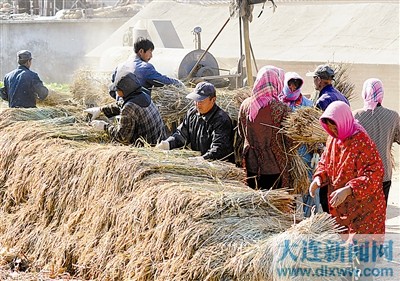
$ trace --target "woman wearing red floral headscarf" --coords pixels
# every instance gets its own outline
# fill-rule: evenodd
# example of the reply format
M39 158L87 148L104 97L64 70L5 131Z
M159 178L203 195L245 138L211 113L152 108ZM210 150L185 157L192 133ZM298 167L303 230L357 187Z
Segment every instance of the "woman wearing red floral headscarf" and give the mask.
M252 96L244 100L240 107L239 114L239 135L244 139L243 158L243 166L246 170L248 178L247 182L250 187L257 189L265 189L287 187L289 186L288 171L288 158L285 152L289 143L287 138L284 134L278 133L281 123L290 111L290 109L287 105L280 101L278 97L283 88L284 80L284 70L273 66L265 66L259 70L252 92Z
M347 233L352 237L356 234L384 234L386 213L385 199L381 184L384 171L383 164L375 145L361 125L354 119L350 107L342 101L335 101L330 104L320 118L320 123L329 135L326 144L326 148L321 157L314 175L314 179L309 188L311 196L314 196L316 190L319 186L328 184L328 199L330 213L336 220L338 224L347 228Z

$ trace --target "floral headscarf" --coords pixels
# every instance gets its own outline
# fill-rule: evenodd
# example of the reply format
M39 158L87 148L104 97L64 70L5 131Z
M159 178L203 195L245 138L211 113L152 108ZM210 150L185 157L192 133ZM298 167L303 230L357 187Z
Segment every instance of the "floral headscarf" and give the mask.
M259 110L269 104L272 99L279 100L278 96L281 92L283 87L284 75L284 70L270 65L261 68L258 73L255 83L253 87L249 111L249 120L254 121L257 115Z
M370 109L373 111L376 107L378 103L382 103L384 92L383 85L381 81L381 80L374 78L370 78L365 81L363 85L362 96L362 97L364 101L364 110L366 110Z
M336 125L338 133L337 137L340 141L344 141L344 140L360 131L366 132L365 130L358 122L353 116L351 109L349 105L342 101L335 101L329 104L320 118L320 123L327 133L333 137L336 138L328 128L327 124L323 123L321 119L326 118L332 120Z

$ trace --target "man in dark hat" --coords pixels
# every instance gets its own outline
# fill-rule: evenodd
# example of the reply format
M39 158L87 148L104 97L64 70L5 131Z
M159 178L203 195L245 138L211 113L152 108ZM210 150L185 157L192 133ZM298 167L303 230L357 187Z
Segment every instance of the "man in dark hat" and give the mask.
M157 147L164 150L168 150L178 148L189 145L192 150L196 151L200 151L203 159L210 160L226 160L233 161L233 127L232 122L228 114L219 107L216 103L216 91L213 84L206 82L201 82L196 85L196 89L185 97L193 100L195 105L189 109L184 120L178 127L174 134L167 139L158 144Z
M1 90L1 98L9 102L9 107L14 108L29 108L36 107L36 99L44 100L48 95L48 89L44 86L37 73L30 70L32 62L32 56L30 51L26 50L22 50L17 53L17 59L19 67L5 75L4 82L4 86Z
M318 98L315 104L316 107L324 111L331 102L335 101L342 101L349 105L350 105L346 97L339 91L333 87L332 83L334 80L334 76L335 74L333 69L328 65L319 65L314 72L310 72L305 75L308 76L312 76L314 80L314 84L315 88L319 93Z
M342 101L349 105L350 105L346 97L338 90L331 84L334 80L335 72L329 65L325 64L324 65L320 65L312 72L308 72L305 76L313 76L314 82L315 90L319 91L318 98L315 103L315 106L323 111L328 107L328 105L335 101ZM317 205L320 203L324 211L329 213L328 200L328 189L326 184L318 190L319 194L319 198L320 202L316 200Z

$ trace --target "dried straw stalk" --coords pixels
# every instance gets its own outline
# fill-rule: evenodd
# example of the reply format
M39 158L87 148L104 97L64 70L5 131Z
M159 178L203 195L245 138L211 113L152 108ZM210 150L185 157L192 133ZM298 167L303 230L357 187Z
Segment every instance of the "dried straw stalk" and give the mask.
M173 85L165 85L167 86L153 88L151 93L152 99L157 106L159 110L164 122L167 127L171 129L175 125L179 125L185 117L186 113L191 106L193 106L193 102L185 97L189 92L187 88L183 87L177 87Z
M94 72L89 70L81 69L74 73L73 83L70 88L71 93L75 102L85 107L89 107L100 106L114 102L114 101L108 93L109 91L109 84L111 84L111 72L107 78L104 74Z
M325 143L327 139L327 134L320 124L319 119L322 114L322 111L315 108L309 107L302 107L291 113L290 112L287 118L283 122L282 127L282 132L295 141L295 142L309 144L321 143Z
M298 153L297 151L292 155L291 160L291 167L289 171L292 182L293 193L296 194L307 194L309 188L310 182L308 174L310 170L310 169L307 165L303 159Z
M272 236L264 240L259 241L246 249L232 259L228 260L224 270L232 269L239 280L269 280L273 281L294 280L305 280L303 276L287 276L279 275L277 269L288 268L308 268L313 273L324 264L330 267L344 268L350 265L339 261L334 262L328 261L329 255L325 255L325 252L319 252L317 256L321 258L321 262L314 262L307 259L303 259L300 257L315 257L315 253L312 247L306 247L304 253L303 242L311 246L310 242L316 242L322 251L323 250L335 243L342 243L341 237L337 233L343 230L336 225L333 219L325 213L314 215L298 224L294 225L286 231ZM283 246L289 242L291 252L294 256L299 258L295 261L289 257L282 259L285 255L286 247ZM319 280L342 280L339 278L337 279L333 276L321 276ZM345 253L344 259L348 258Z
M348 100L350 102L356 99L357 96L356 96L354 92L355 84L350 81L347 72L350 65L343 63L331 63L330 66L334 69L335 73L335 83L334 81L335 88L337 88Z
M217 89L217 103L223 110L227 112L233 121L237 121L238 119L238 115L240 106L244 99L250 96L252 90L248 87L244 88L234 90L230 90L226 88L223 88Z

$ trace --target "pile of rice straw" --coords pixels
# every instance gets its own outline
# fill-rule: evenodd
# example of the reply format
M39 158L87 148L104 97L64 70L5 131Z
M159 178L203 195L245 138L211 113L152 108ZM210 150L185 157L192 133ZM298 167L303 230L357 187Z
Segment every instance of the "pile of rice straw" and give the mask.
M323 254L319 263L308 260L278 259L284 256L281 248L287 240L296 244L311 238L323 246L340 240L337 227L328 215L317 215L293 226L297 220L293 213L294 197L284 190L264 192L254 191L244 185L244 172L228 163L220 162L195 161L189 158L199 154L190 151L180 150L165 152L149 147L137 148L84 138L56 137L51 126L68 136L68 127L76 127L83 134L96 134L83 123L72 123L45 118L39 108L38 113L41 117L31 121L22 118L18 121L6 120L13 117L1 116L2 133L0 137L0 245L24 256L31 271L50 270L57 272L67 272L80 278L108 280L292 280L291 277L276 279L277 269L283 266L307 267L314 271L327 261ZM305 251L298 247L290 250L296 255L315 254L315 250L306 247ZM329 263L330 266L346 267L343 263ZM329 278L319 280L333 280Z

